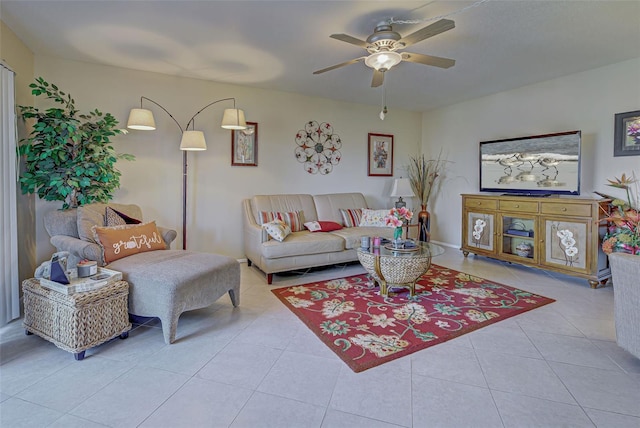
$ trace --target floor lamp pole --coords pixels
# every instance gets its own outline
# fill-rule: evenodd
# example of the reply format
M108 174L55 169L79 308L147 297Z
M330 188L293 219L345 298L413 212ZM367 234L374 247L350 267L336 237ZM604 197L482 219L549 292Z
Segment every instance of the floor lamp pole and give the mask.
M187 182L188 178L187 173L187 151L183 151L183 192L182 221L182 228L183 246L183 250L186 250L187 240Z
M166 112L176 124L181 131L182 137L180 148L183 152L183 178L182 201L182 246L185 251L187 247L187 197L188 175L187 176L188 163L187 152L193 150L197 151L206 150L206 144L203 133L194 129L196 116L209 107L223 101L233 101L233 109L227 109L224 113L221 127L225 129L239 130L246 129L246 124L243 111L236 108L236 102L235 98L225 98L217 100L208 104L195 113L187 123L186 127L183 129L173 115L165 108L157 102L146 97L142 96L140 100L140 108L131 109L127 126L128 128L140 130L155 130L156 127L152 112L142 108L142 101L146 100L156 105ZM189 131L189 125L192 125L192 131Z

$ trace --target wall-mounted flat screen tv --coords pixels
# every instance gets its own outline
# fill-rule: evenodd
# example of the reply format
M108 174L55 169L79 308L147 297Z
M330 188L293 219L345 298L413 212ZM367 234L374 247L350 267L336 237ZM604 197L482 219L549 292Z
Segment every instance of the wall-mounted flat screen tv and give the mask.
M580 173L581 131L570 131L559 133L524 137L489 141L479 142L480 162L480 191L505 193L537 196L555 194L580 195Z

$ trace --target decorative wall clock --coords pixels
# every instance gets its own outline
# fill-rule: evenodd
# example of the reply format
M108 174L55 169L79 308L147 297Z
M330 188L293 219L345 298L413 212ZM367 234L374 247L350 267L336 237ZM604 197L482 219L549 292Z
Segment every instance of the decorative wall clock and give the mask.
M299 163L303 163L304 168L308 173L325 175L330 173L335 165L339 163L341 159L341 153L340 151L342 144L340 137L334 133L331 124L324 122L320 124L315 121L309 121L305 124L305 128L300 130L296 134L295 139L296 143L295 156Z

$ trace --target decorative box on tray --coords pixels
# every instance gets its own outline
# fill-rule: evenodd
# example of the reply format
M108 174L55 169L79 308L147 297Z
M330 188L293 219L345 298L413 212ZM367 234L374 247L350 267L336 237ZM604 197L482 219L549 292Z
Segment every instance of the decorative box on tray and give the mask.
M70 280L70 284L63 284L44 278L40 278L40 286L68 295L83 292L92 291L116 282L122 280L122 273L118 271L107 269L108 268L99 267L96 274L87 277L79 278L76 269L71 269L68 273Z

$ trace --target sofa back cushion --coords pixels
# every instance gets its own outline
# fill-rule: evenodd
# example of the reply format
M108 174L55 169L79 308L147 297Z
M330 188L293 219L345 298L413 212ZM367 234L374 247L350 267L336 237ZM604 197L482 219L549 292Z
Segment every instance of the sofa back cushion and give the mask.
M256 223L260 223L260 212L289 212L302 211L304 215L304 222L318 220L315 204L312 196L307 194L283 194L279 195L257 195L252 198L252 205L253 215Z
M368 208L364 195L361 193L336 193L332 194L317 195L313 196L315 203L318 219L324 221L333 221L342 224L344 224L340 209L361 209Z

